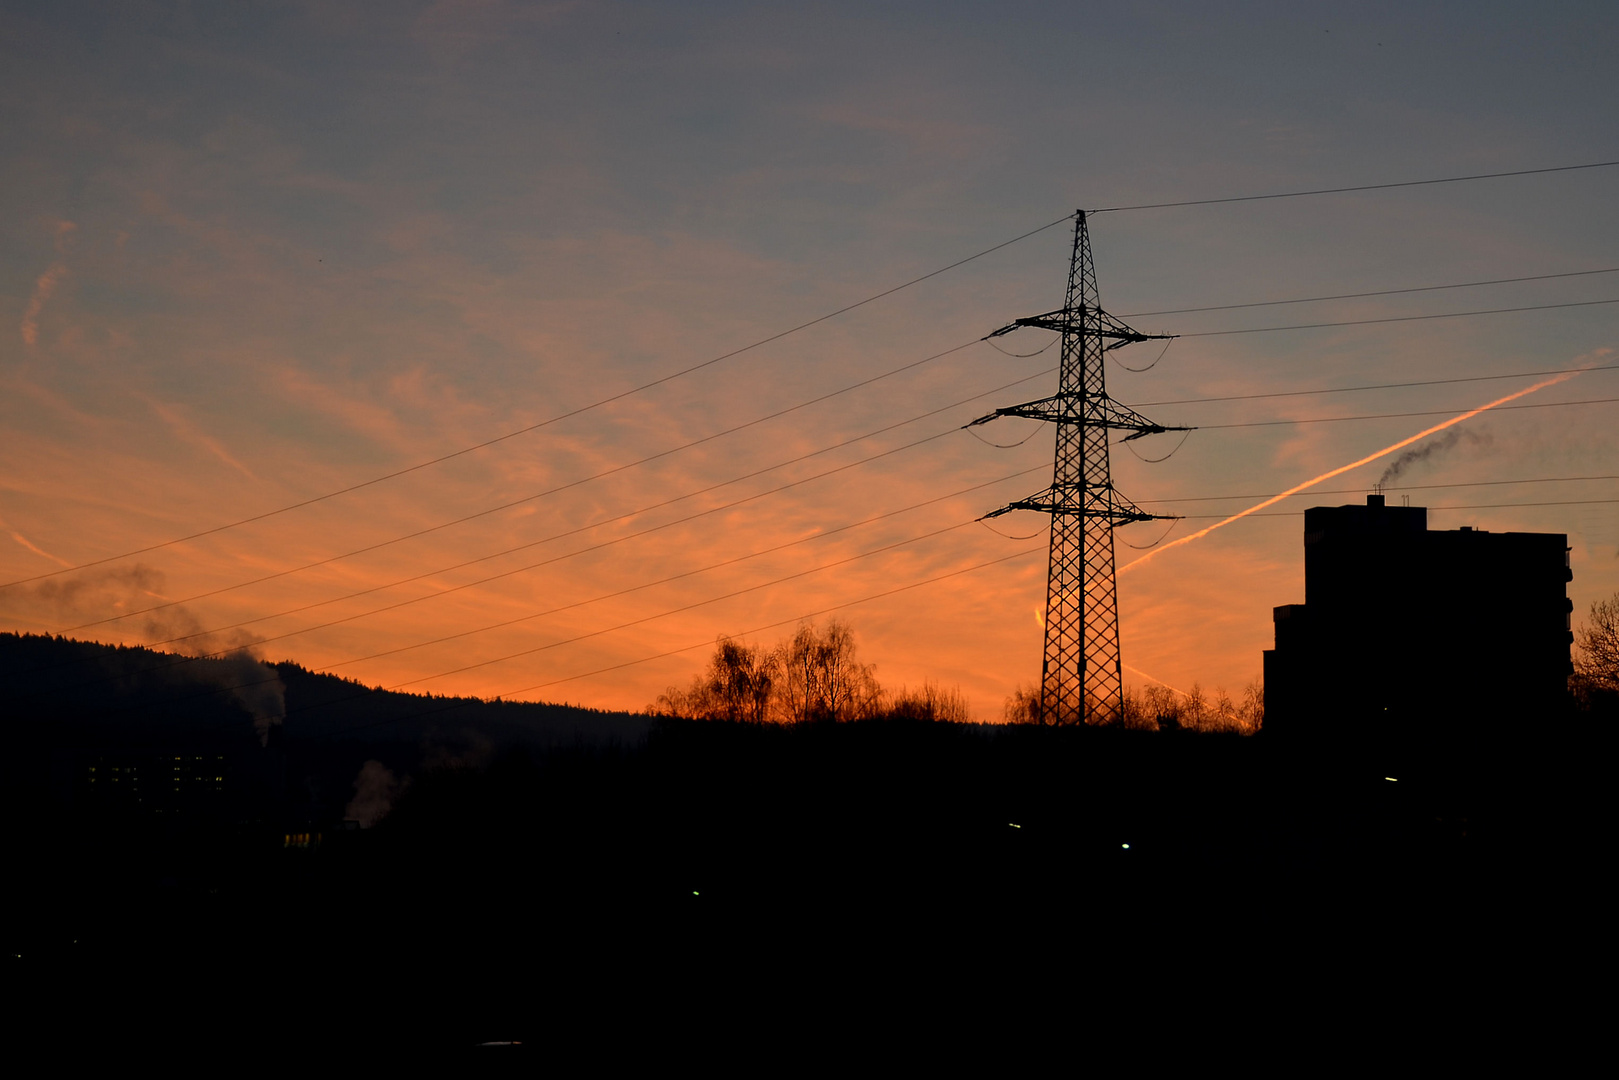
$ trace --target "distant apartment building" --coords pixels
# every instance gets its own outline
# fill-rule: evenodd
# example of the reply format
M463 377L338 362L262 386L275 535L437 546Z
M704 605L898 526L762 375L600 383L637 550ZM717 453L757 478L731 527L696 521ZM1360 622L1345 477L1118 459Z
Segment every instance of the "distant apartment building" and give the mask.
M135 812L162 815L218 815L226 805L228 768L226 756L220 753L170 752L151 753L100 753L88 760L80 777L82 798L86 807L100 811Z
M1305 513L1305 602L1274 608L1275 648L1264 652L1267 731L1291 736L1362 737L1442 741L1497 734L1513 723L1530 722L1557 709L1563 701L1571 668L1571 604L1565 589L1571 578L1566 534L1494 533L1465 527L1454 531L1428 531L1426 507L1388 506L1383 495L1370 495L1364 505L1309 508Z

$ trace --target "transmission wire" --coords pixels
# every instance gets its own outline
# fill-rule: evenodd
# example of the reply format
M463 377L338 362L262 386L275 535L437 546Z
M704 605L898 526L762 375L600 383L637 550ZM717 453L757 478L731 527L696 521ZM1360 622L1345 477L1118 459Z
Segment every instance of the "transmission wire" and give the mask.
M978 342L974 340L955 347L783 409L636 460L612 467L531 495L346 552L191 596L66 629L71 631L157 610L286 577L414 539L568 490L607 476L622 472L769 421L963 350Z
M886 297L1074 219L1072 213L947 265L803 323L702 362L497 437L349 486L231 522L151 545L26 578L0 583L0 589L52 577L146 553L232 529L322 502L448 461L618 401L758 348Z
M1122 319L1179 314L1244 309L1267 306L1279 306L1357 298L1365 298L1465 288L1606 274L1619 272L1619 267L1446 284L1268 301L1239 303L1119 314Z
M1175 338L1171 337L1166 343L1159 355L1152 363L1140 368L1131 368L1115 355L1114 362L1127 371L1138 373L1149 371L1156 367L1167 353Z
M1404 388L1536 377L1546 375L1619 370L1619 364L1610 365L1454 378L1322 389L1221 396L1192 399L1178 399L1135 403L1135 408L1182 404L1192 404L1285 397Z
M1178 516L1171 520L1168 527L1158 538L1148 545L1135 545L1121 539L1117 541L1124 546L1137 550L1148 550L1156 547L1163 542L1178 523L1184 517Z
M1199 430L1229 429L1268 426L1280 426L1327 422L1338 422L1420 417L1453 413L1454 409L1336 417L1307 418L1220 424L1199 424ZM1571 401L1497 406L1492 412L1560 407L1619 402L1619 398L1583 399Z
M1484 315L1599 306L1619 303L1619 298L1610 299L1537 305L1408 316L1374 318L1281 326L1183 333L1176 336L1187 338L1236 335L1312 329L1436 320Z
M1145 463L1156 464L1167 460L1178 452L1185 443L1192 431L1188 430L1183 432L1181 438L1174 448L1162 457L1156 458L1145 458L1132 446L1129 438L1120 440L1132 454Z
M1108 207L1087 211L1092 214L1113 212L1235 203L1292 198L1328 194L1380 190L1562 172L1608 167L1619 165L1618 160L1573 165L1408 181L1265 194Z

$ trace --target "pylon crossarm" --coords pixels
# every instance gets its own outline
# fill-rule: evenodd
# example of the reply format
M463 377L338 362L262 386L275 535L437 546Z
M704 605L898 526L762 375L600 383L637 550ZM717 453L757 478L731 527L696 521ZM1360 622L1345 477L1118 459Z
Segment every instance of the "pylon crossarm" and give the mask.
M1109 398L1106 403L1105 427L1132 431L1122 441L1131 441L1142 437L1169 432L1183 432L1195 430L1193 426L1182 426L1162 425L1152 421L1131 409Z
M1108 345L1107 349L1117 348L1127 344L1150 340L1166 340L1179 336L1170 334L1147 334L1136 330L1099 308L1091 314L1099 325L1096 332L1104 336L1117 339L1114 344Z
M1014 502L986 514L977 520L983 521L1021 510L1044 513L1057 517L1069 517L1105 520L1113 529L1129 524L1157 520L1179 520L1178 516L1150 514L1132 506L1093 509L1034 498Z
M1109 398L1105 399L1102 417L1087 416L1077 405L1081 396L1071 393L1060 393L1053 396L996 410L972 421L963 427L979 426L1001 417L1023 418L1088 427L1101 427L1131 431L1124 441L1167 432L1196 430L1192 427L1158 424Z
M1146 334L1136 330L1099 308L1078 307L1061 309L1044 314L1020 319L988 336L992 337L1004 335L1020 327L1036 327L1062 333L1082 334L1115 340L1107 349L1146 340L1166 340L1179 335Z
M1061 400L1060 395L1022 404L1001 408L978 418L962 426L965 428L983 425L1003 416L1019 417L1046 420L1058 420L1064 418L1062 414L1051 411L1052 404Z
M1156 515L1144 511L1113 488L1109 487L1106 493L1109 504L1109 509L1114 521L1114 527L1124 524L1153 520L1176 520L1176 516Z
M1059 422L1076 422L1078 418L1061 409L1061 404L1065 399L1062 394L1051 397L998 409L969 423L966 427L979 426L1002 416L1034 419Z
M1120 442L1134 442L1138 439L1144 439L1149 436L1160 436L1167 431L1196 431L1196 427L1165 427L1160 424L1149 424L1118 441ZM1106 424L1110 427L1124 427L1126 424Z
M1079 329L1078 311L1065 308L1043 314L1015 320L1011 327L1033 327L1063 332Z

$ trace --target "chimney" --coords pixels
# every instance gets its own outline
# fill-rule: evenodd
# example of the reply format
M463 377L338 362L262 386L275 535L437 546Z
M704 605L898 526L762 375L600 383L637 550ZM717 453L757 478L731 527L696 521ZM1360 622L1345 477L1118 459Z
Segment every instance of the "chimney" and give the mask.
M1383 508L1385 504L1385 496L1380 493L1376 494L1371 494L1367 496L1367 506L1373 508Z

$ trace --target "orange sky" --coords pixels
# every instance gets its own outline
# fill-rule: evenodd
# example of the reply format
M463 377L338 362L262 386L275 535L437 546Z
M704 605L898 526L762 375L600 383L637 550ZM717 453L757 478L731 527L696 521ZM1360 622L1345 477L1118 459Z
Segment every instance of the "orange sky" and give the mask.
M0 268L0 581L33 577L299 502L528 426L787 329L1085 206L1193 198L1600 160L1558 83L1614 79L1596 64L1492 69L1492 81L1554 83L1513 98L1459 94L1430 67L1478 80L1468 45L1432 52L1445 27L1417 23L1372 80L1351 40L1250 84L1236 58L1211 57L1191 28L1162 43L1188 79L1116 89L1123 68L1075 74L1044 44L1001 81L955 62L983 46L984 27L954 16L909 51L901 21L835 8L844 36L696 15L609 43L598 25L494 7L478 15L447 7L397 21L268 15L256 31L191 25L88 38L68 23L13 21L36 59L12 56ZM1061 226L855 311L644 392L398 479L194 541L0 591L0 627L144 644L198 631L367 682L437 693L506 694L636 709L701 666L704 648L640 664L642 658L773 624L892 591L842 611L885 684L953 683L985 719L1039 669L1044 553L944 576L1040 545L1032 514L970 522L1049 481L1050 432L1012 419L974 430L1002 450L955 429L992 408L1051 393L1056 349L1020 359L979 343L862 388L602 478L576 483L958 346L1060 303L1070 237ZM1116 485L1148 510L1186 514L1169 541L1539 379L1185 404L1158 402L1619 365L1619 306L1179 340L1151 372L1109 371L1111 392L1160 422L1201 426L1169 460L1167 436L1115 448ZM1547 177L1252 204L1100 215L1091 223L1103 304L1118 314L1617 267L1616 169ZM1470 434L1399 479L1435 527L1568 532L1577 612L1619 588L1619 488L1613 480L1506 481L1619 475L1612 403L1493 411L1459 426ZM1125 663L1172 685L1237 688L1258 674L1273 606L1303 600L1301 517L1253 515L1124 572L1119 592ZM1143 331L1181 333L1619 298L1615 274L1318 304L1129 318ZM1375 460L1266 511L1360 500L1387 463ZM1619 397L1617 373L1598 370L1535 392L1514 406ZM1229 428L1213 425L1432 411L1440 415ZM1119 531L1121 565L1159 535L1151 523ZM1034 352L1048 336L1030 329L995 341L1009 353ZM1144 344L1112 355L1137 368L1158 354ZM1262 32L1328 49L1279 21ZM1101 94L1092 113L1051 104ZM1513 39L1505 16L1481 31ZM1122 17L1099 32L1128 40Z

